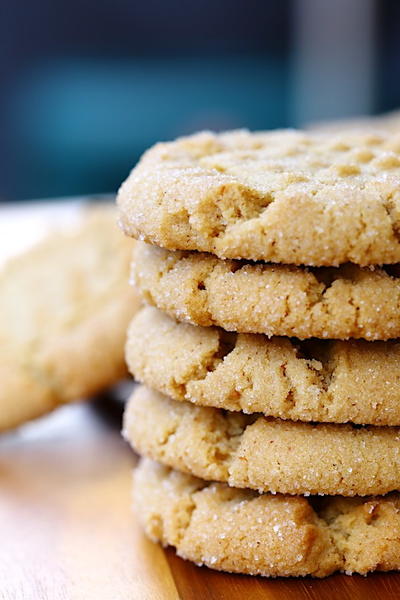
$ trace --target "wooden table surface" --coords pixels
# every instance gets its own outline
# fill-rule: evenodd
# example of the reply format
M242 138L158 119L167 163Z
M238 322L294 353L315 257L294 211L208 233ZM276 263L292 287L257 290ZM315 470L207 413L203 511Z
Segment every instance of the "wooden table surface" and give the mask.
M248 598L254 600L351 600L400 599L400 574L371 575L367 577L335 575L324 580L266 579L224 574L198 567L177 557L172 549L164 550L145 539L131 510L131 473L136 458L120 436L121 406L110 396L91 404L69 405L19 430L0 437L0 600L242 600ZM82 202L80 198L73 202L0 208L0 264L7 257L21 250L41 237L52 226L75 220Z

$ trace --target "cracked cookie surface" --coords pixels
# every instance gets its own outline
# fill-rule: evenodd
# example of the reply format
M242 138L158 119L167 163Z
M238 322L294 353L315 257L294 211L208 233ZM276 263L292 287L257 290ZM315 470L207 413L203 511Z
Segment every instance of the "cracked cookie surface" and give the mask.
M126 374L123 352L126 327L140 305L138 294L127 284L133 241L124 239L115 223L115 209L104 206L83 211L81 223L67 231L56 233L27 252L11 260L0 273L0 347L4 351L0 365L0 430L8 429L45 413L62 403L91 395L114 383Z
M134 474L134 506L136 514L146 533L152 540L174 546L181 557L218 570L268 576L306 576L324 577L340 569L348 574L400 569L400 494L394 493L385 497L351 498L328 497L321 499L265 494L232 488L220 483L210 483L170 469L143 458Z
M136 380L179 401L189 401L195 404L248 413L258 413L283 419L340 423L347 422L377 425L400 425L400 343L396 341L384 342L313 340L303 341L285 338L268 338L262 335L228 333L221 329L209 327L200 327L178 322L153 307L144 307L134 318L128 330L126 357L129 369Z
M219 326L226 330L247 333L262 333L268 336L288 336L303 339L312 337L335 339L362 338L369 340L384 340L400 337L400 279L397 265L374 269L364 268L349 264L340 267L308 269L300 267L218 259L210 254L167 250L139 242L135 248L133 267L133 278L146 301L179 320L202 326Z
M287 130L255 133L236 131L219 134L205 132L171 142L157 144L146 153L119 190L120 223L126 234L169 249L209 251L221 258L236 258L297 265L332 266L350 262L364 266L400 262L400 134L365 132L307 132Z
M257 414L249 415L178 402L142 386L135 391L128 404L124 420L124 436L138 452L171 467L205 479L226 482L236 487L291 494L338 494L344 496L383 494L400 489L400 429L393 427L362 427L345 424L316 424L268 419Z

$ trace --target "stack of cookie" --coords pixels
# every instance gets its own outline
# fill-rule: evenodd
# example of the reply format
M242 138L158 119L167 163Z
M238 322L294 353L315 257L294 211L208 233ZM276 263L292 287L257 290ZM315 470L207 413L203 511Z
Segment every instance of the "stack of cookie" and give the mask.
M134 278L149 305L135 317L129 329L126 356L131 373L148 387L137 388L126 409L124 434L143 457L135 475L134 494L137 514L150 538L175 546L181 556L216 569L270 576L325 576L337 570L360 573L400 568L400 343L400 282L396 263L400 261L400 137L365 131L335 133L284 131L251 134L245 131L218 134L204 133L157 146L147 152L119 191L120 222L124 232L141 240L135 251Z

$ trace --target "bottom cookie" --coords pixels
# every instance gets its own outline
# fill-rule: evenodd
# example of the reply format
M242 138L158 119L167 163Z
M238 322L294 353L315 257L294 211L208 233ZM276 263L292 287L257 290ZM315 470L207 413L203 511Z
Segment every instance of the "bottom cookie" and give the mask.
M400 569L400 496L397 492L384 497L354 498L328 497L323 498L262 494L247 490L241 490L219 483L210 483L163 466L148 459L142 459L134 474L134 504L137 515L146 533L152 540L175 547L179 556L218 570L274 577L281 576L307 576L324 577L336 571L365 574L377 570L382 571Z

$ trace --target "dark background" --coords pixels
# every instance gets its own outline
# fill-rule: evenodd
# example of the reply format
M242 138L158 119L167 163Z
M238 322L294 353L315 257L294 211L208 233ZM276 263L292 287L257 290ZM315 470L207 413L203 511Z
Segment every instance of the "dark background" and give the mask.
M349 116L359 113L375 113L400 107L400 2L393 0L299 0L295 2L259 0L136 1L132 0L96 1L23 0L1 3L0 26L0 129L0 201L114 191L146 147L160 139L168 139L203 128L222 129L241 127L260 129L301 125L307 120ZM324 76L335 91L325 93Z

